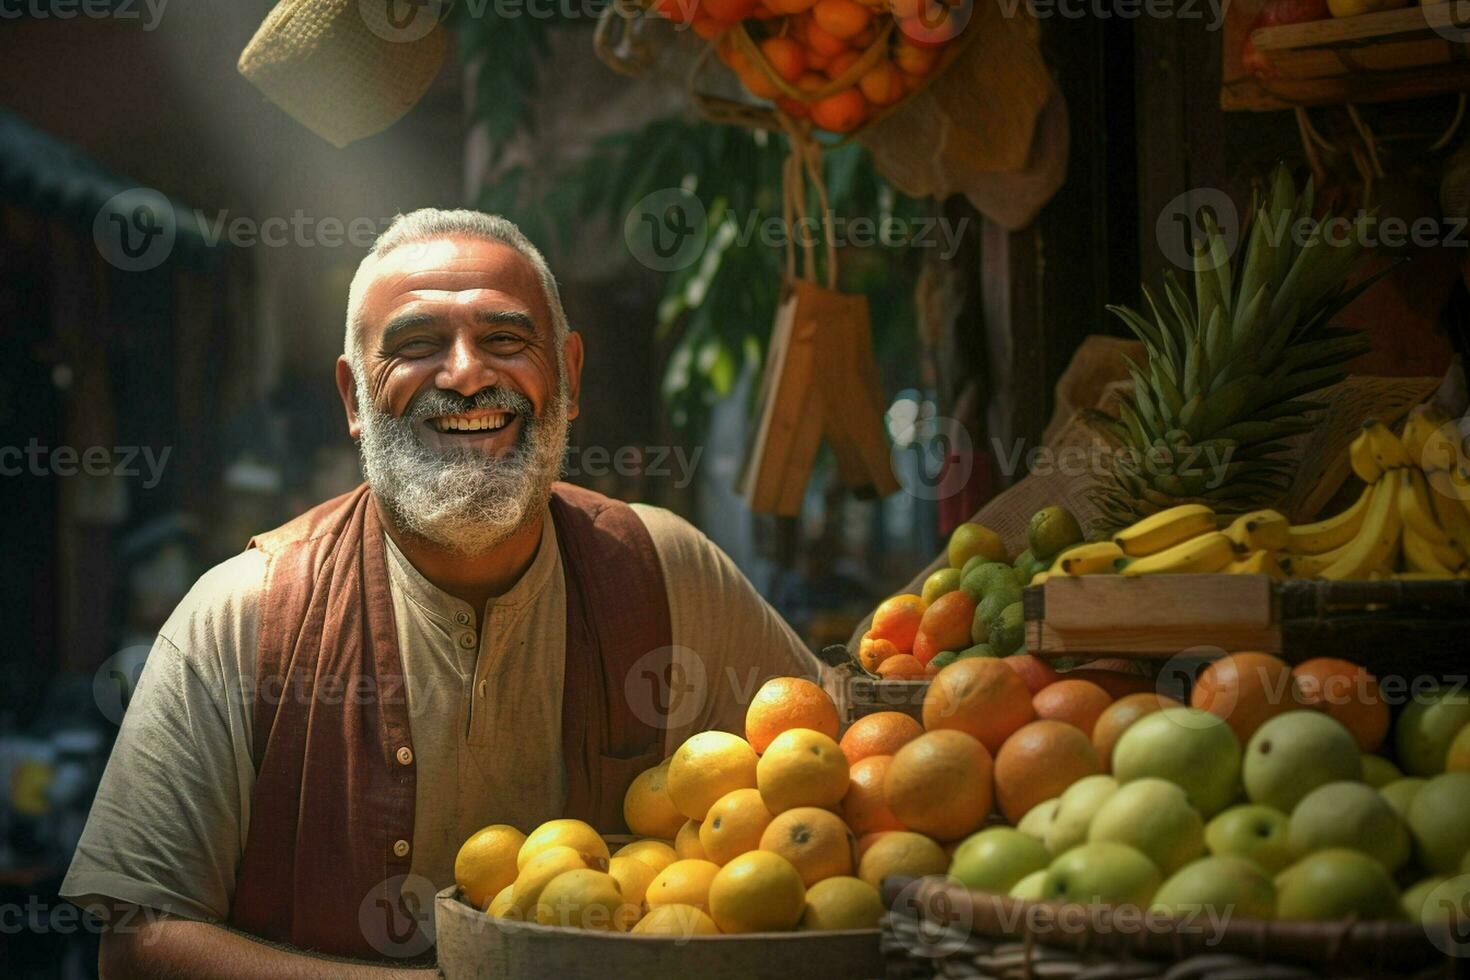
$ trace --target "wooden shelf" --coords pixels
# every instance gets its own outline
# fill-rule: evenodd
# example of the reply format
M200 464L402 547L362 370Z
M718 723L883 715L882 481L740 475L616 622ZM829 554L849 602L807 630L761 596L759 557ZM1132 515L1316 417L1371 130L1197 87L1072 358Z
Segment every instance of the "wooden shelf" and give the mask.
M1260 3L1247 10L1232 9L1224 30L1225 53L1221 105L1226 110L1269 111L1297 106L1396 101L1470 89L1470 0L1449 0L1441 3L1248 31ZM1240 48L1247 36L1277 72L1274 78L1258 78L1240 66Z

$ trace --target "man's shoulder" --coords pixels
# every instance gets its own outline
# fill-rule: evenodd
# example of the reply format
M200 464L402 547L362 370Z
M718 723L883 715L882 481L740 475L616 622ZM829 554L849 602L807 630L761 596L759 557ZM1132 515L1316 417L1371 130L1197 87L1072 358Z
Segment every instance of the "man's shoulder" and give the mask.
M723 554L715 544L701 531L686 519L665 508L641 503L633 503L629 505L647 530L662 563L667 567L671 562L686 561L693 557L707 557Z
M201 575L158 632L160 636L187 655L206 644L238 647L242 641L254 636L261 594L264 588L268 558L262 551L252 548L224 560Z

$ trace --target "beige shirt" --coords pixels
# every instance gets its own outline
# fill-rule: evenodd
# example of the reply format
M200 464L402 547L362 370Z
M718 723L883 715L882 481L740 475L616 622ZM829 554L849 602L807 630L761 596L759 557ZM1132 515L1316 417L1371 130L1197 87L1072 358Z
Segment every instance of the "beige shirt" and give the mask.
M108 899L204 920L227 919L248 829L254 780L250 699L255 669L258 601L265 571L264 555L251 549L217 566L203 575L160 631L131 702L61 893L81 906ZM565 637L565 583L553 523L548 517L533 564L512 589L479 611L427 582L386 536L390 587L406 680L417 779L412 871L441 888L453 883L453 860L462 841L487 823L509 823L526 831L561 814L567 789L560 736ZM818 676L819 663L722 551L686 521L661 508L633 505L652 537L666 583L675 651L673 677L684 679L669 711L666 754L695 732L717 727L741 733L746 704L764 678L780 675Z

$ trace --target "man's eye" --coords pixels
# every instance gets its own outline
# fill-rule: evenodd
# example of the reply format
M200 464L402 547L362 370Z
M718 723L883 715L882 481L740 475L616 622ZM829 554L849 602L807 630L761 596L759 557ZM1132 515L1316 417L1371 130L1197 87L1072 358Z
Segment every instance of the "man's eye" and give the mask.
M412 356L425 354L432 351L436 345L431 341L425 338L419 338L406 341L398 347L398 353Z
M489 345L497 351L511 351L518 350L526 345L526 340L518 335L512 334L497 334L491 336L488 340Z

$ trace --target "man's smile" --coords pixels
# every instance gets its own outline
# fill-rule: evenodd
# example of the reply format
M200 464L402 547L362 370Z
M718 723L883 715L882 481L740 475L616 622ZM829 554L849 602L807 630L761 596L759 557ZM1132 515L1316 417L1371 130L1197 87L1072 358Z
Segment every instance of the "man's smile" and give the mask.
M468 412L434 416L424 419L422 434L424 444L434 450L442 450L472 448L493 453L511 449L519 438L522 421L519 414L507 409L481 409Z
M432 417L426 420L428 425L437 432L467 432L498 431L515 419L515 413L508 410L488 409L465 413L461 413Z

